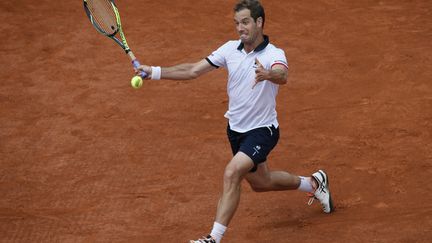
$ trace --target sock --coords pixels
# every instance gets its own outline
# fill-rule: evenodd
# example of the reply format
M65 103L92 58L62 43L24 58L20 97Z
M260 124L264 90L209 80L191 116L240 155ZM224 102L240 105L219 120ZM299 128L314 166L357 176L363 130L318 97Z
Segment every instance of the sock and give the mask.
M313 193L315 191L312 184L311 177L307 177L299 176L300 180L300 187L299 185L298 190L305 192Z
M213 228L210 234L216 241L216 243L220 243L221 240L227 228L227 227L223 225L216 222L214 222Z

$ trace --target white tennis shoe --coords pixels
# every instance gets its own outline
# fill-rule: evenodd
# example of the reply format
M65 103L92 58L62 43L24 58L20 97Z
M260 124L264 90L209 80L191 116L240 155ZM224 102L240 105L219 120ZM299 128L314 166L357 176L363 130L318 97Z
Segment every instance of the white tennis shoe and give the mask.
M317 187L315 191L316 192L310 194L310 198L308 204L311 205L315 199L319 200L325 213L330 213L334 211L333 203L332 200L329 188L329 183L327 174L322 170L320 170L311 175L316 180L317 184Z
M210 235L207 236L207 237L200 239L193 241L195 240L191 240L190 243L216 243L216 240Z

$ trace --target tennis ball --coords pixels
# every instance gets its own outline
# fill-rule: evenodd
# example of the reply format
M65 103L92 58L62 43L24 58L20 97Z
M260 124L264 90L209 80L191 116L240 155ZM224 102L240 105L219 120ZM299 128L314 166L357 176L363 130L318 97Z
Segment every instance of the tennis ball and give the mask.
M134 89L138 89L142 86L143 82L142 78L139 76L134 76L131 80L131 85Z

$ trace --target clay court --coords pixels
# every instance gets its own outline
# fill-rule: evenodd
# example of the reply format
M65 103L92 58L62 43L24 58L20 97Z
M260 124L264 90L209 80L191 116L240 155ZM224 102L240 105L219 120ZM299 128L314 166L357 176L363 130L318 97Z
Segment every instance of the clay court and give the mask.
M217 202L221 191L224 167L232 156L226 136L226 120L223 116L227 108L226 71L221 69L191 81L147 81L139 91L132 89L129 82L133 72L127 56L114 42L96 32L85 15L81 1L22 1L1 1L0 14L2 39L0 67L0 242L185 242L208 233L213 223ZM262 0L266 10L265 32L273 44L285 50L290 66L289 84L280 87L277 107L282 137L269 159L269 167L307 176L321 167L328 172L336 209L333 215L324 215L319 204L308 207L306 195L298 191L254 193L245 182L239 208L222 242L404 242L430 242L432 235L432 81L432 4L430 0L330 1L282 1ZM238 39L233 21L234 0L222 1L201 0L147 1L117 0L128 43L142 63L165 66L201 60L228 40Z

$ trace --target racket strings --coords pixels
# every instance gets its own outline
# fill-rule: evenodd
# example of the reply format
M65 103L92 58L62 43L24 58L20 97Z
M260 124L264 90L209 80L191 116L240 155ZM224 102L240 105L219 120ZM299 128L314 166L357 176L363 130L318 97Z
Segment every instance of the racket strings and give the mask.
M110 0L88 0L87 3L93 19L96 23L102 30L104 32L109 35L115 34L116 33L118 29L117 22L117 18Z

